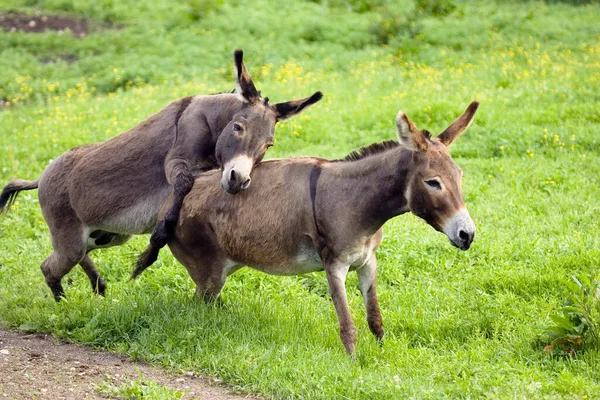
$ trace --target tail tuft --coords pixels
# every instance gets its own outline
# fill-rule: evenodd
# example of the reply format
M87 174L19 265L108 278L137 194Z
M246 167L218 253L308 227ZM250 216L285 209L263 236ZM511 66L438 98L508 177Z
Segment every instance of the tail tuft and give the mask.
M6 213L10 208L16 199L20 191L25 190L30 190L38 188L38 180L34 181L14 180L5 186L0 195L0 214Z
M146 249L139 257L132 275L132 279L136 279L142 272L156 261L158 257L161 248L156 246L151 243Z
M164 219L163 219L158 222L153 231L150 238L150 243L144 252L139 257L134 271L132 275L133 280L138 277L142 272L156 261L160 251L174 235L174 229L175 223Z

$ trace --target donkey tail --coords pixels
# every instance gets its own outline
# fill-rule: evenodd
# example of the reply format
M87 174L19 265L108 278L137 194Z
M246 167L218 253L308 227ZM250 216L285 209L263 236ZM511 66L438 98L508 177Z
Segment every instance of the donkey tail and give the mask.
M132 275L133 279L137 278L143 271L154 263L157 259L160 251L174 235L175 223L164 219L159 221L154 229L150 238L150 243L144 252L139 257Z
M5 186L0 195L0 214L5 213L9 210L11 206L14 202L20 191L25 190L30 190L38 188L39 179L34 181L14 180Z
M132 274L132 279L136 279L144 270L150 266L157 260L161 247L157 246L152 243L150 243L146 249L139 257L137 261L136 266Z

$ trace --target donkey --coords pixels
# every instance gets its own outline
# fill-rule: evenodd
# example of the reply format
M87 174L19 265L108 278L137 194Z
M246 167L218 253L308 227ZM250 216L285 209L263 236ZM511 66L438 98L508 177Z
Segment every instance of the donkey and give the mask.
M234 93L187 97L173 102L132 129L107 141L73 148L51 163L36 181L15 180L7 185L0 196L0 212L8 209L20 190L39 189L39 201L43 215L49 227L54 251L40 266L56 301L65 295L60 280L78 263L87 274L95 292L104 296L106 285L88 254L91 250L123 244L133 235L154 232L151 241L156 247L163 247L173 231L183 199L192 187L195 175L207 170L220 168L220 186L226 191L234 194L249 187L253 168L260 161L274 141L274 129L276 122L293 116L322 98L320 91L307 98L271 105L257 90L243 62L243 51L235 50L234 57L237 87ZM161 208L172 192L173 198L170 208L156 225Z
M447 236L452 244L462 250L468 250L475 236L475 226L464 204L461 187L462 171L452 160L447 148L472 122L479 103L473 102L462 115L437 137L432 138L427 131L420 131L403 112L398 112L396 119L398 140L373 144L352 153L343 160L333 161L310 157L263 161L254 171L252 188L237 196L231 196L218 189L218 173L209 172L198 177L192 190L184 201L174 237L168 244L174 255L186 268L197 286L195 293L210 302L217 298L228 276L243 266L278 275L296 275L324 269L339 321L341 341L354 359L357 333L351 317L346 295L345 280L349 270L357 270L360 289L365 303L370 330L380 342L384 333L376 292L377 261L375 254L382 240L384 223L391 218L410 211ZM144 270L141 265L134 272L135 277ZM168 200L163 210L169 207Z

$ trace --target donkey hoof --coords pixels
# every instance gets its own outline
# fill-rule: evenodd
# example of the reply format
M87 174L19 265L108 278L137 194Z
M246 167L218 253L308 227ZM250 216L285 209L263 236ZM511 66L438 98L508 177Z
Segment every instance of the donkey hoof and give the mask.
M59 283L54 285L50 286L50 288L53 294L54 298L56 302L60 302L62 298L66 298L65 295L62 285Z
M53 295L55 302L60 303L63 298L66 298L64 292L63 292L59 294L55 293L53 293Z
M100 296L105 297L106 289L106 283L103 281L98 281L97 285L98 286L94 287L94 291Z
M204 296L203 300L208 306L222 309L227 307L227 304L223 301L221 297L209 296L210 297Z
M225 309L228 307L226 302L223 301L221 297L219 297L215 300L213 300L212 305L220 309Z

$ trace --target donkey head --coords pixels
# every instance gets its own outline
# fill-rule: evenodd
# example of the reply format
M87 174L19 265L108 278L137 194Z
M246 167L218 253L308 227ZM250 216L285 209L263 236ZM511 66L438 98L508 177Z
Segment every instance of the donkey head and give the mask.
M274 129L277 122L292 117L322 98L321 92L317 92L307 98L276 104L269 104L268 98L263 98L255 86L243 62L243 54L242 50L235 50L234 55L235 71L237 80L236 95L241 102L241 106L226 126L218 138L215 149L216 157L222 171L221 186L228 192L234 194L249 187L251 180L250 176L254 166L260 162L268 149L274 142Z
M476 229L464 203L461 186L463 170L455 164L448 151L448 147L471 123L479 104L473 101L464 113L436 138L431 138L428 131L420 131L404 113L400 112L396 116L397 131L401 144L413 151L413 157L414 167L407 178L407 187L405 193L410 210L437 230L446 234L453 245L463 250L468 250L474 238Z

